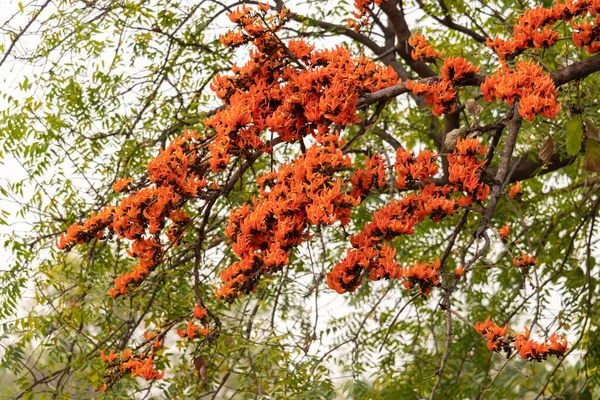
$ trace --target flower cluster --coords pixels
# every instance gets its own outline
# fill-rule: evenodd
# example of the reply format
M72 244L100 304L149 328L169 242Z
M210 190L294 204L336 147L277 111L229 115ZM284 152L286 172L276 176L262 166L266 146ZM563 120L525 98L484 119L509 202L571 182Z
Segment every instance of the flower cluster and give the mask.
M531 61L529 62L519 61L516 65L516 70L503 65L496 74L486 77L481 86L483 97L488 102L497 99L511 105L519 99L519 114L524 118L530 121L538 114L553 119L560 109L560 103L556 103L557 92L554 83L549 74L544 73L540 65Z
M418 30L414 35L410 37L408 41L409 45L414 48L411 52L411 57L415 60L421 60L427 62L433 62L437 60L442 58L444 53L443 50L439 52L432 47L424 36L419 34Z
M578 23L571 21L572 26L574 30L572 39L578 48L586 47L587 53L592 54L597 53L600 49L600 16L596 16L593 21L593 23L587 21L585 22Z
M240 29L257 48L250 53L251 59L242 67L234 66L232 76L216 75L210 86L227 106L205 121L206 126L212 128L216 134L210 146L211 166L216 173L228 166L231 156L244 156L251 150L270 151L259 134L267 129L288 143L307 135L326 135L332 125L343 126L361 121L355 110L359 95L376 91L397 83L397 74L389 67L385 68L364 57L353 57L348 50L340 46L327 50L316 50L302 39L291 40L286 46L275 35L281 24L265 26L266 12L261 8L262 18L257 18L250 8L242 8L235 12L245 15L234 18Z
M193 313L193 318L189 320L186 326L186 329L177 328L177 334L182 338L187 338L191 340L197 336L196 333L199 332L203 336L208 336L209 330L207 315L207 310L199 305L201 304L196 304ZM198 320L202 323L203 327L198 326L194 324L194 320Z
M164 371L159 372L155 369L154 362L154 352L156 348L161 346L160 342L156 341L149 354L144 353L137 355L129 348L119 353L115 353L112 349L109 355L105 355L105 351L101 351L100 357L107 365L107 372L105 376L105 381L98 389L98 391L104 391L122 377L128 374L132 377L142 377L148 380L158 380L164 377Z
M56 243L56 247L60 250L70 250L75 244L83 244L88 242L95 238L100 239L107 237L106 228L112 225L112 222L114 218L115 210L114 206L108 206L103 208L100 212L94 213L81 225L77 222L73 223L67 230L66 233L62 233L59 239Z
M466 138L458 138L455 151L448 155L448 164L449 180L454 186L452 190L466 193L457 199L457 203L459 207L470 205L475 201L482 202L486 199L490 192L489 186L485 183L481 181L481 176L485 162L477 157L485 154L487 150L486 146L481 145L478 139Z
M440 70L440 78L436 81L419 82L407 80L406 85L407 89L411 91L416 95L422 95L428 105L432 105L432 114L439 115L446 113L451 113L456 110L457 89L463 84L473 78L480 69L461 57L457 57L451 56L444 59L443 65ZM415 33L410 40L418 46L412 53L413 58L433 61L435 58L443 56L443 52L439 53L434 50L427 42L425 38Z
M543 342L539 342L529 339L530 333L529 328L525 327L525 331L517 334L508 335L508 323L501 328L488 317L485 322L477 322L474 329L480 334L484 336L487 342L487 346L490 351L497 352L505 351L509 356L513 350L512 345L514 341L514 349L519 352L521 357L528 360L535 360L539 362L546 359L548 355L555 355L561 358L568 350L568 343L565 337L561 341L555 332L551 334L549 343Z
M512 186L511 187L509 193L510 198L517 200L518 200L522 197L523 193L519 180Z
M386 160L381 156L376 154L365 160L365 168L358 168L350 181L352 185L352 189L350 196L354 198L364 199L375 187L380 188L384 187L386 184Z
M406 289L411 289L414 285L418 285L421 292L424 296L428 296L431 291L431 287L439 286L440 282L439 278L440 266L440 261L438 257L434 263L422 263L416 262L414 266L408 266L403 269L403 275L406 280L402 283Z
M600 36L600 30L596 27L600 21L598 17L594 18L594 25L588 22L576 23L573 19L578 16L583 17L587 15L596 16L600 11L600 0L566 0L564 4L558 0L555 6L550 8L537 7L525 11L514 26L514 34L505 41L497 37L493 40L488 39L487 45L494 50L502 62L517 56L528 48L553 47L560 35L549 26L559 21L570 21L574 29L573 40L578 47L588 46L587 51L591 53L597 52L600 48L596 42Z
M126 251L130 256L139 260L132 270L115 278L115 286L108 292L113 298L129 292L132 286L140 284L162 260L164 252L163 244L160 236L163 232L173 245L178 245L184 229L189 222L189 218L181 208L189 199L204 196L203 190L208 184L204 175L209 168L204 159L206 149L202 139L195 131L186 131L183 135L174 139L167 148L148 164L148 178L155 186L146 187L131 193L117 206L107 206L98 213L93 215L82 225L76 222L68 228L67 232L62 234L56 245L61 250L69 249L76 244L88 242L94 238L103 239L115 234L120 237L132 241L131 248ZM125 178L116 184L116 189L123 189L129 179ZM166 229L167 220L172 222Z
M348 19L347 23L347 27L353 29L358 32L361 27L368 24L370 20L370 16L372 12L369 7L372 4L379 6L388 0L355 0L354 5L355 11L352 12L356 20L352 19Z
M507 222L499 229L498 233L503 241L505 242L506 241L508 236L510 233L511 228L508 222Z
M397 175L395 184L398 189L406 189L410 188L417 183L427 183L430 179L430 177L438 173L438 168L437 161L438 155L434 152L427 150L421 151L416 158L413 153L405 150L401 147L396 150L396 159L394 165L394 169Z
M344 176L335 177L350 168L351 162L349 156L344 156L340 148L342 144L337 135L331 134L312 146L302 155L293 160L291 164L285 164L277 170L263 174L257 181L261 188L259 197L255 197L252 205L247 204L231 212L228 226L225 232L228 238L233 241L232 250L241 259L221 273L222 286L216 290L217 296L230 301L253 290L262 275L278 270L288 264L291 250L309 237L306 231L309 225L330 225L339 220L343 225L349 224L350 208L359 204L360 198L353 197L345 192L346 186Z
M523 274L527 274L529 270L529 268L536 265L537 261L533 255L529 255L523 251L521 251L521 255L517 257L513 258L513 265L520 268L523 273Z
M435 223L455 212L457 205L473 203L473 199L483 202L489 193L489 187L479 179L483 162L476 158L485 152L485 148L475 139L458 140L456 151L448 158L452 174L450 180L453 183L440 188L429 182L432 175L437 173L437 154L426 150L415 156L401 148L397 150L394 168L398 175L396 185L400 188L417 187L417 193L411 193L375 211L370 222L366 223L362 231L352 236L350 242L352 247L347 249L345 258L336 264L331 272L327 274L327 281L330 288L341 294L354 291L361 282L363 274L368 274L371 280L405 278L407 289L417 284L424 295L428 295L431 287L439 285L438 275L439 263L427 264L417 263L413 266L402 269L394 259L395 249L384 243L402 235L409 235L413 233L415 225L428 217ZM451 198L452 193L466 192L457 199Z
M529 328L525 327L525 332L519 333L516 335L515 348L519 353L522 358L529 360L534 360L540 362L546 359L548 355L555 355L558 357L562 357L568 350L568 343L566 338L559 340L555 332L551 334L549 343L543 342L539 342L529 339L530 333Z
M227 34L220 36L221 42L224 46L235 47L252 41L257 46L267 45L274 40L274 32L278 31L289 18L289 11L287 8L277 15L265 16L270 9L270 5L258 3L258 11L244 4L231 12L228 16L230 21L238 25L241 29L234 31L229 30Z
M503 350L510 354L510 340L508 336L508 324L506 324L501 328L495 323L491 321L491 317L488 316L487 320L484 322L478 322L474 325L477 332L485 337L487 342L487 346L490 351L501 352L499 351Z
M117 193L119 193L125 190L132 181L132 179L127 177L128 176L124 176L124 177L116 181L112 186L113 190Z

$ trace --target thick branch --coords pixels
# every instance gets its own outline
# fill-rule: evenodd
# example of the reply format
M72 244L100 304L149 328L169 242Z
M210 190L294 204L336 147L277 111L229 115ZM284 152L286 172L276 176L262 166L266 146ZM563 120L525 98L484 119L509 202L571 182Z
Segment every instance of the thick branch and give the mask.
M436 75L432 69L425 62L418 60L413 60L411 54L412 48L408 43L411 33L405 18L403 11L399 8L396 0L389 0L382 4L381 8L389 18L396 33L398 41L398 52L402 58L410 68L422 78L432 77Z
M425 5L422 0L417 0L417 2L421 8L423 10L431 17L441 24L451 29L465 34L469 36L478 42L485 43L487 38L479 34L473 30L459 24L452 20L451 16L447 7L443 1L438 1L439 4L444 14L443 19L425 10Z
M382 53L386 50L368 37L361 34L353 30L343 26L305 16L295 13L291 13L291 18L296 21L301 23L305 23L311 26L316 26L328 32L344 35L369 48L373 53L378 54Z
M510 169L512 156L516 142L517 137L523 120L520 114L515 112L513 117L512 124L504 145L501 160L496 172L494 185L491 192L490 199L483 213L483 216L475 234L476 238L482 236L491 220L493 214L498 201L506 184ZM515 103L514 108L518 108L518 103Z
M541 169L543 166L542 160L536 155L534 160L531 159L533 153L529 152L516 159L511 161L509 169L513 171L507 183L511 183L528 179L534 176L534 173L538 170L540 172L536 175L541 175L553 172L573 163L576 159L576 157L570 157L562 158L560 154L553 154L545 168ZM487 171L492 174L496 173L497 168L491 168Z
M555 71L550 74L551 77L557 87L572 81L582 79L590 75L595 72L600 71L600 54L598 54L581 61L579 61Z

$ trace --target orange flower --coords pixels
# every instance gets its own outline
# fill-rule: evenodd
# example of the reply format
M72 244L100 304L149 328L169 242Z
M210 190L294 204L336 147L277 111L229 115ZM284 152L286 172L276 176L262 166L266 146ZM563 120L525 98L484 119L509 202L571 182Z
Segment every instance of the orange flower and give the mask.
M457 267L455 274L460 277L461 276L464 274L464 268L462 264L460 264L459 267Z
M440 261L438 257L434 263L427 264L425 263L421 264L417 262L414 266L409 266L403 269L403 277L408 280L412 285L417 284L424 296L428 296L430 294L431 288L440 285L439 276Z
M428 62L433 62L437 59L443 57L443 50L440 52L438 52L430 45L425 37L420 35L417 30L408 40L409 45L414 48L411 52L411 57L415 60L422 60Z
M119 357L119 354L114 352L114 350L111 350L110 354L107 356L105 356L105 354L104 350L102 350L100 356L103 362L111 362L115 360L115 359Z
M517 267L524 267L535 266L537 262L534 256L526 254L524 251L521 251L521 255L519 257L513 258L513 264Z
M133 356L133 353L131 349L128 348L124 350L122 354L122 358L123 360L127 360Z
M509 343L507 336L508 330L508 324L501 328L495 323L491 321L491 317L489 315L485 322L477 322L475 325L475 330L486 338L487 342L487 346L490 351L500 352L503 349L507 351L507 347Z
M369 23L371 13L370 6L371 4L380 5L388 0L354 0L354 6L356 10L353 13L354 17L362 21L359 22L349 20L348 23L349 27L354 27L355 30L358 31L361 25L365 25Z
M194 318L199 319L201 319L205 317L206 315L206 309L201 307L199 303L195 305L194 312Z
M525 327L525 332L516 335L515 348L518 351L522 358L532 360L540 361L545 360L549 349L547 344L538 342L533 340L529 340L530 332L529 328Z
M504 242L507 238L510 232L510 226L508 222L506 222L499 230L498 232L501 237L501 238Z
M561 341L560 342L556 334L557 333L552 333L550 337L550 346L552 353L558 355L562 355L567 351L569 350L568 345L567 339L565 338Z
M498 71L495 75L488 76L481 85L482 93L486 101L492 101L494 98L512 105L516 99L520 99L519 112L522 117L532 121L535 115L539 114L547 117L553 119L560 109L560 104L555 101L558 95L553 81L549 74L544 72L540 65L531 61L528 62L520 61L516 63L516 69L512 69L504 65Z
M512 199L519 199L522 195L523 192L521 188L520 182L517 182L511 187L509 195Z
M128 178L126 177L128 176L124 176L124 177L116 181L113 185L113 190L118 193L123 191L132 181L132 179Z
M265 3L260 3L259 1L258 5L260 10L264 12L268 12L270 9L270 8L269 4Z

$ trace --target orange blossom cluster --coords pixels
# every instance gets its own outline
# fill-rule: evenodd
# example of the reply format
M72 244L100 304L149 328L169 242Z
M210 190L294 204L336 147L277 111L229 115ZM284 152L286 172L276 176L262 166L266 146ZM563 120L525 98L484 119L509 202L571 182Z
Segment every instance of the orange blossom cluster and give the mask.
M508 222L507 222L499 229L498 233L503 241L505 242L506 241L508 236L510 233L511 228Z
M511 344L513 341L515 350L519 352L520 356L525 359L540 361L545 360L548 355L555 355L559 357L563 356L568 349L568 343L565 337L561 341L554 332L550 337L550 343L529 340L530 332L529 328L525 327L525 332L519 333L515 335L508 335L508 324L501 328L488 317L485 322L477 322L475 325L475 330L486 338L488 350L496 352L505 351L509 356L512 351Z
M344 226L349 223L350 208L360 203L360 198L354 198L344 191L346 185L342 179L336 178L335 174L349 169L351 165L350 158L342 153L337 135L332 134L324 137L322 143L315 143L302 155L293 160L291 164L284 164L277 170L263 174L256 182L261 188L259 197L254 197L252 206L248 203L237 209L231 211L229 224L225 232L228 238L233 241L232 250L241 259L221 273L222 286L216 292L217 296L230 301L253 290L262 275L278 270L289 263L291 249L301 243L308 237L305 232L308 225L330 225L339 220Z
M520 268L523 274L527 274L529 270L529 268L536 265L537 261L533 255L529 255L523 251L521 249L521 255L517 257L513 258L513 265Z
M258 3L258 11L244 4L228 14L230 21L238 25L241 29L237 31L228 30L227 34L221 36L221 41L224 46L228 46L235 47L249 42L253 42L257 45L261 45L269 42L274 39L273 34L280 29L289 17L289 10L285 8L279 15L266 17L266 15L270 8L269 4L264 4Z
M434 82L420 82L407 80L406 85L407 89L411 91L416 95L423 95L427 104L432 106L432 114L437 115L454 112L456 108L457 88L475 76L480 69L461 57L457 57L451 56L444 59L443 65L440 70L440 76L438 80ZM412 57L416 60L420 59L424 61L432 61L444 54L434 50L427 42L425 38L417 32L409 39L409 43L413 43L418 46L412 53Z
M360 95L376 91L397 83L397 75L390 67L384 68L363 56L353 57L348 50L340 46L327 50L316 50L302 39L293 39L285 46L275 35L281 24L265 25L266 11L252 11L248 8L237 9L234 20L250 39L256 48L250 52L250 60L242 67L233 66L233 75L227 76L217 75L210 85L226 106L204 122L216 132L210 147L211 165L214 172L222 170L229 164L231 156L244 156L251 150L271 151L260 136L261 132L268 130L287 142L295 141L306 135L326 135L332 125L344 126L361 121L356 112L356 104ZM259 12L263 17L257 18Z
M491 321L491 317L488 316L487 320L484 322L478 322L474 325L477 332L485 337L487 342L487 346L490 351L500 352L502 349L508 353L510 352L510 340L507 336L508 332L508 324L506 324L501 328L495 323Z
M518 55L528 48L552 47L559 38L559 34L548 26L560 21L570 22L574 30L572 38L575 44L579 47L588 46L587 51L591 54L597 52L600 48L597 41L600 37L600 30L598 26L600 20L597 16L600 12L600 0L567 0L563 3L558 0L554 7L548 8L538 7L527 10L518 18L518 22L514 26L514 31L512 36L506 40L501 40L498 36L493 40L487 39L487 45L494 50L503 63L508 59ZM587 22L579 23L575 22L574 17L585 17L588 13L594 17L593 23Z
M486 199L490 192L490 188L486 183L482 182L480 178L484 168L485 162L477 157L485 154L487 150L486 146L481 145L478 139L474 138L458 138L455 151L448 155L448 164L449 180L454 186L452 190L466 193L456 199L459 207L470 205L475 201L482 202Z
M97 214L93 214L82 226L77 221L62 234L56 245L60 250L69 249L76 244L86 243L94 238L102 239L113 234L132 241L131 248L127 250L129 255L140 260L131 270L115 278L115 285L108 293L113 297L127 293L132 285L139 285L162 260L164 250L160 236L163 232L173 245L177 245L189 218L181 208L190 198L201 196L201 191L208 185L204 175L209 167L203 159L206 152L205 145L200 141L201 137L194 131L186 131L183 135L174 139L167 148L148 164L148 178L155 186L143 188L130 194L117 206L107 206ZM128 183L126 178L125 183L121 181L117 182L117 189L123 189ZM165 230L167 219L173 223Z
M186 329L177 328L177 334L182 338L194 339L197 335L195 334L199 331L202 336L207 336L209 333L209 329L207 315L207 310L199 305L201 304L196 304L193 313L193 318L189 320L186 326ZM198 320L202 323L203 327L194 324L194 320Z
M358 32L361 27L369 23L371 11L368 7L372 4L379 6L387 0L355 0L354 5L355 11L353 11L353 15L358 21L349 18L347 21L347 27L353 29Z
M440 188L429 182L431 176L437 173L437 155L427 150L422 152L416 157L402 148L397 150L394 168L397 173L396 185L401 189L414 185L418 187L417 193L411 193L375 211L371 221L366 223L362 231L350 238L352 248L347 249L345 259L336 264L331 272L327 274L328 286L341 294L354 291L361 282L363 274L368 274L371 280L405 278L407 289L417 284L424 295L428 295L431 287L439 285L439 260L430 264L417 264L402 269L394 259L396 252L394 248L384 243L398 236L412 234L417 223L428 217L437 222L446 216L454 213L457 206L469 204L474 200L484 201L489 193L489 187L478 180L484 163L476 158L485 152L485 148L475 139L459 139L454 154L448 157L451 172L450 184ZM455 192L467 192L456 199L450 196ZM477 177L477 182L472 182L473 177Z
M403 269L403 275L405 279L403 283L404 287L410 290L414 285L418 285L421 292L424 296L428 296L431 291L431 287L439 286L440 282L439 279L440 261L438 257L434 263L422 263L416 262L414 266L408 266Z
M560 109L560 103L556 103L557 92L554 83L549 74L544 73L540 65L531 61L527 62L518 61L515 70L507 66L501 66L496 74L486 77L481 86L483 97L488 102L497 99L511 105L518 99L519 103L519 114L527 120L532 121L535 115L540 114L549 118L553 119Z
M354 198L358 198L362 200L376 187L381 188L386 185L386 169L387 165L385 159L381 156L376 154L365 160L365 168L358 168L351 179L352 189L350 196Z
M510 188L509 195L512 199L519 200L522 195L523 195L523 191L522 189L519 181L518 181Z
M557 93L554 83L549 74L544 73L541 67L534 62L517 62L516 69L512 69L505 64L501 66L496 74L486 77L481 87L484 98L488 102L497 99L512 105L515 100L519 100L519 114L530 121L539 114L552 119L560 109L560 104L556 102ZM480 69L463 58L450 56L443 60L444 64L440 69L440 77L435 81L418 82L407 80L406 87L416 95L424 95L427 105L432 105L432 114L438 115L455 111L458 87L472 79ZM416 32L409 40L410 45L416 46L411 54L413 59L431 62L442 57L443 53L438 53L434 48L430 46L425 37ZM526 13L524 17L530 15Z
M108 364L108 371L105 377L106 382L101 385L97 390L104 391L118 380L124 375L129 374L133 377L142 377L147 380L160 379L164 378L164 371L158 372L155 368L154 363L154 355L155 349L161 346L161 342L155 341L149 354L144 353L136 356L131 349L127 349L119 353L115 353L112 349L109 355L105 355L104 351L101 352L101 360Z
M522 358L529 360L535 360L539 362L546 359L547 355L555 355L558 357L564 356L565 352L568 351L568 343L566 338L559 340L555 332L550 335L550 343L542 342L538 342L533 340L529 340L530 330L525 326L525 332L516 334L515 348L519 353Z
M112 186L113 190L117 193L123 192L128 186L132 181L132 179L127 177L128 176L123 176L125 177L121 178L115 182Z
M572 26L574 30L572 38L577 47L581 48L585 46L588 53L591 54L597 53L600 49L600 15L597 15L591 24L589 21L578 23L571 21ZM600 7L595 10L595 14L598 14Z
M419 34L418 30L414 35L410 37L408 41L409 45L414 48L411 52L411 57L415 60L421 60L427 62L433 62L443 57L444 51L439 52L432 47L427 40L425 36Z

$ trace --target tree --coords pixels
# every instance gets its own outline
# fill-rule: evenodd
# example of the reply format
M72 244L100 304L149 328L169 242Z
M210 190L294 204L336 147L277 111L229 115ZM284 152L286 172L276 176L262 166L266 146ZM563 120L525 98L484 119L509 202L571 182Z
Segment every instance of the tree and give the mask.
M32 221L31 232L6 239L14 260L2 276L4 335L2 369L13 372L19 389L13 397L143 397L335 398L337 394L353 398L592 398L598 395L598 345L597 264L600 152L594 91L600 68L600 3L596 0L537 5L499 3L356 1L351 16L343 3L312 2L304 14L300 4L154 1L46 2L19 7L16 16L27 17L19 29L5 22L10 31L1 61L41 63L33 78L22 77L22 96L4 94L8 107L2 112L2 148L20 162L28 177L2 187L3 195L18 202L33 188L17 215ZM40 43L29 52L16 53L28 33L37 30ZM26 312L17 302L32 295L36 303ZM344 38L346 43L330 46L328 37Z

